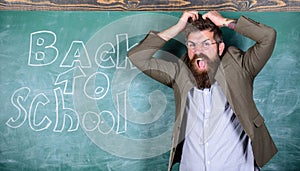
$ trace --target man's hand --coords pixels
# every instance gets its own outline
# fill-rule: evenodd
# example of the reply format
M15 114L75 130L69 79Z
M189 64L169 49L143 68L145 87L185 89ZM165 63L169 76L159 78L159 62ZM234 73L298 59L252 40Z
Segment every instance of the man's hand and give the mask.
M213 23L219 27L224 27L224 26L228 27L229 23L236 21L234 19L224 18L221 14L216 11L211 11L203 15L202 16L203 19L207 19L207 18L211 20Z
M198 11L184 11L182 15L178 22L173 26L157 34L160 36L160 37L167 41L174 37L184 30L189 19L190 18L195 21L196 20L199 18Z
M179 29L179 30L183 31L184 30L189 19L190 17L193 21L198 20L199 17L198 12L199 11L184 11L182 15L177 24L176 24Z

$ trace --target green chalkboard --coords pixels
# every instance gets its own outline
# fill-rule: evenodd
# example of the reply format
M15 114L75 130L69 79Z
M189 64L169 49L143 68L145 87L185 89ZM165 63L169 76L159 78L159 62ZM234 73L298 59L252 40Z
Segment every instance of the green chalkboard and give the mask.
M76 170L81 171L96 170L107 171L114 170L119 171L167 170L175 110L172 90L147 77L132 65L126 57L127 51L142 39L151 30L162 30L177 22L180 12L116 12L44 11L0 11L0 87L1 91L0 102L0 170ZM300 50L300 13L274 12L246 13L222 12L225 17L236 18L243 14L255 20L271 26L277 30L277 43L272 57L255 81L254 98L279 149L279 153L261 170L265 171L300 170L300 136L299 132L300 122L300 62L299 58ZM245 50L254 42L225 28L225 42L229 45L235 45ZM160 54L171 53L179 57L185 52L170 48L168 44ZM180 35L170 42L183 47L183 36ZM177 165L173 170L179 170Z

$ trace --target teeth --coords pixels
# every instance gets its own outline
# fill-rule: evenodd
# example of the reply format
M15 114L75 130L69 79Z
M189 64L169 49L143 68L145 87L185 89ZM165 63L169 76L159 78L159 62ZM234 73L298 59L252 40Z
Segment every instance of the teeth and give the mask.
M201 61L204 61L204 58L197 58L196 61L199 65L200 60Z
M199 66L199 62L205 60L203 58L199 58L197 59L196 60L196 61Z
M197 61L196 62L197 64L199 69L204 69L206 64L205 63L205 59L203 58L199 58L195 60Z

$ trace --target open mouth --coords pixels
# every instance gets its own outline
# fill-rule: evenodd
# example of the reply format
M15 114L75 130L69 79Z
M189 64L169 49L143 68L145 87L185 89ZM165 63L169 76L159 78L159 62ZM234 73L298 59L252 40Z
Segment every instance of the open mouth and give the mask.
M205 70L206 68L207 63L205 59L204 61L204 58L198 58L197 60L196 58L196 63L199 70Z

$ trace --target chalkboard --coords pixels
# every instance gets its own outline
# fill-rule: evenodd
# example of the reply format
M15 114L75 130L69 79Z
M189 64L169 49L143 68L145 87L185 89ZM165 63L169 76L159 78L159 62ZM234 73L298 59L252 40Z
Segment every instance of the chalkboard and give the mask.
M1 70L0 81L0 170L78 170L82 171L95 170L108 171L115 170L119 171L163 170L167 169L175 109L172 89L162 85L147 77L132 65L126 57L127 51L135 45L151 30L160 31L176 23L181 12L99 12L61 11L0 11L0 66ZM300 12L247 12L243 13L223 12L224 16L234 18L244 15L273 27L277 32L277 41L273 56L256 79L254 96L256 104L263 115L270 132L280 151L262 170L264 171L278 170L300 170L300 136L299 132L300 122L300 62L299 57L300 31ZM225 41L228 45L235 45L243 49L250 47L254 42L224 27ZM184 46L183 36L179 35L167 45L160 54L171 53L179 58L184 52L172 49L170 45ZM177 164L173 170L178 170Z

